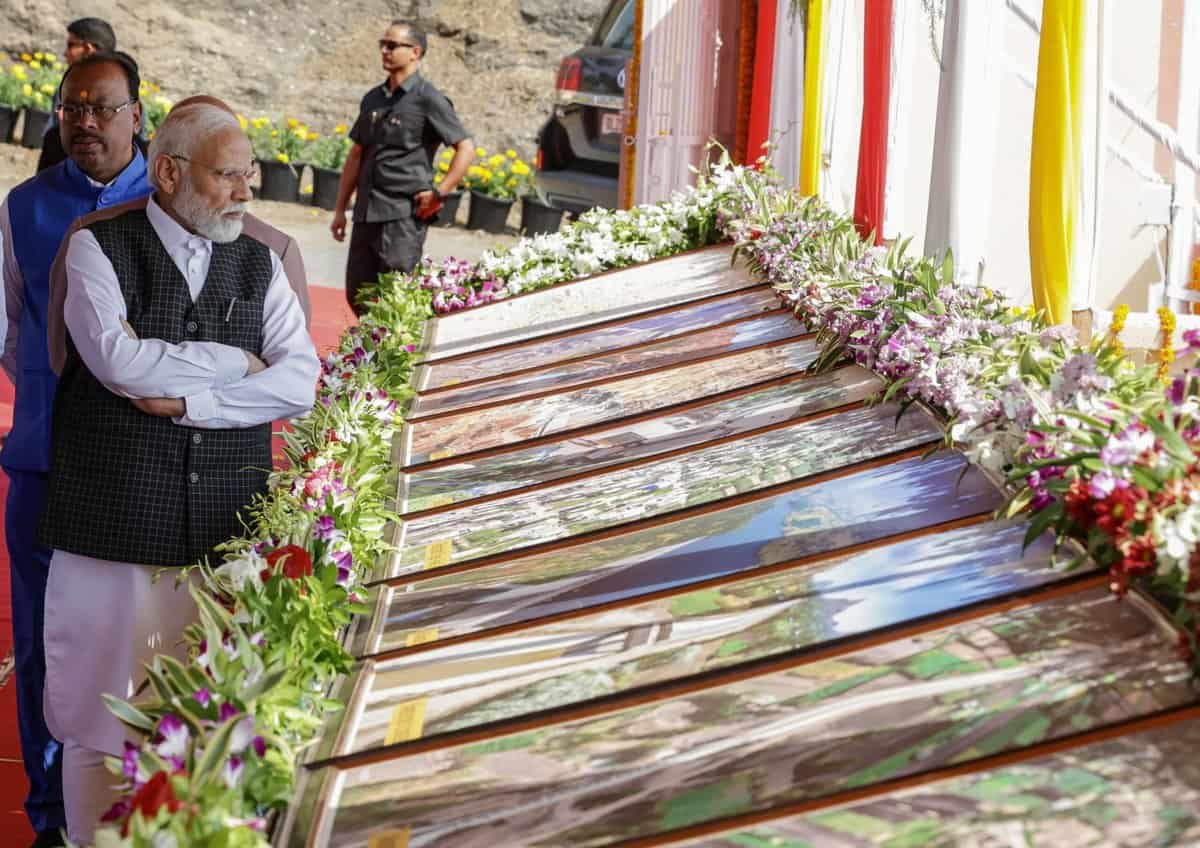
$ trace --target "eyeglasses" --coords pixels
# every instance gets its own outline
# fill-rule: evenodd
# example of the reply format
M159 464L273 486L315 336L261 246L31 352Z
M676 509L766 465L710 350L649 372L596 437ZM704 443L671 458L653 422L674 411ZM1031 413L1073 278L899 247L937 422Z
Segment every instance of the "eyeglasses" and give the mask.
M86 115L93 118L99 123L106 123L114 119L117 115L139 101L131 100L115 106L88 104L71 104L65 103L60 105L56 111L61 121L77 122Z
M220 180L231 186L236 186L239 180L244 180L248 183L257 180L260 174L260 169L257 163L253 163L248 169L226 169L216 168L197 162L183 155L167 154L170 158L194 164L211 172Z
M412 49L417 47L419 45L403 42L398 42L386 39L379 39L379 48L390 52L395 50L400 47L406 47Z

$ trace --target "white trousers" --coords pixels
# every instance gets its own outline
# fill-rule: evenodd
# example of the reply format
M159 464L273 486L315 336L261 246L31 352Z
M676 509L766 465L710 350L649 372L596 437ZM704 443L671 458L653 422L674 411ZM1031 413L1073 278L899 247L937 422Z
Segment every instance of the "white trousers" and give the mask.
M55 550L48 575L44 632L46 657L45 716L50 732L63 743L64 805L71 839L80 844L89 844L98 819L118 797L115 787L121 781L103 766L104 755L122 756L125 739L137 740L108 710L100 697L106 693L132 701L155 654L170 654L183 660L185 652L182 640L183 630L196 619L195 606L185 586L175 588L175 575L167 570L155 581L159 568L100 560Z

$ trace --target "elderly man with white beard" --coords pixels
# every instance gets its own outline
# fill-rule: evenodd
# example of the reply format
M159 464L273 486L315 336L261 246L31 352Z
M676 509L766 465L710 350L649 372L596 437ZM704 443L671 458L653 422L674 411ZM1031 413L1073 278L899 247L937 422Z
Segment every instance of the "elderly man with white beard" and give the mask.
M64 745L63 784L69 834L75 842L88 843L98 818L115 799L114 781L103 766L104 755L122 755L125 729L103 706L102 693L131 697L154 653L178 651L183 629L196 615L189 593L169 578L154 580L157 570L194 564L241 530L238 513L265 489L271 462L271 421L307 412L313 402L319 365L302 310L278 255L241 231L253 173L251 147L235 118L220 108L199 102L172 116L150 145L148 173L156 192L146 206L85 225L65 245L67 356L55 401L48 499L39 535L52 550L45 619L47 672L45 710L48 727Z

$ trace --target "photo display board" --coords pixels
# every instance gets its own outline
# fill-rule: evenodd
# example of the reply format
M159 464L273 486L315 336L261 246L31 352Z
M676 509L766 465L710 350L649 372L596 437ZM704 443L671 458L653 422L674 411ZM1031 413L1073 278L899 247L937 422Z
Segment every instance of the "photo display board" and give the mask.
M503 404L516 399L586 384L591 384L630 374L653 371L691 361L712 358L745 349L807 335L807 331L788 311L777 311L766 315L739 321L649 345L628 348L518 373L511 376L442 389L419 395L412 405L410 421L470 408Z
M588 278L497 301L487 305L434 318L429 322L423 347L427 360L436 360L588 326L722 294L753 288L761 285L742 264L733 264L730 245L717 245L674 256L610 271Z
M538 728L433 750L406 753L403 746L338 768L329 825L329 845L359 845L376 833L405 829L418 844L470 844L486 835L498 844L604 845L618 840L659 835L722 818L820 798L867 785L967 763L1191 704L1194 698L1187 666L1170 651L1170 633L1140 604L1115 602L1102 586L886 643L845 657L798 666ZM698 804L700 797L721 797L722 804ZM398 740L409 728L400 726L392 736Z
M462 461L448 460L403 473L401 485L402 510L407 513L433 509L547 483L735 436L840 407L859 403L880 392L881 380L858 366L848 365L820 375L796 374L768 387L742 390L722 400L702 401L673 413L629 418L576 436L567 436L526 446L522 443L479 458Z
M680 306L673 305L644 316L618 319L598 325L591 325L542 338L440 360L418 366L415 384L420 391L427 392L459 385L501 378L515 373L597 355L606 352L676 337L779 309L781 299L770 287L760 286L743 292L716 296Z
M417 395L392 452L397 474L395 546L376 568L365 615L346 638L354 663L333 693L346 704L306 756L293 805L276 829L275 844L292 846L699 845L1006 845L1016 831L1035 844L1189 844L1199 838L1200 766L1171 760L1172 744L1200 745L1198 692L1168 616L1135 589L1115 600L1107 576L1076 549L1005 515L1005 484L950 447L937 411L883 396L880 379L855 364L833 362L817 373L818 341L720 245L440 318L428 327L425 363L413 375Z

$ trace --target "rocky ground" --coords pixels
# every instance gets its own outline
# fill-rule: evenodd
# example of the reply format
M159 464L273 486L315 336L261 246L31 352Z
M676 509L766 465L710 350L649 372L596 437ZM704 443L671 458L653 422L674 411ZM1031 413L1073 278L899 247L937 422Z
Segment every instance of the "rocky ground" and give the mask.
M66 22L86 13L112 22L121 48L136 56L147 79L157 82L171 100L203 91L224 98L246 115L295 116L321 132L353 118L364 90L381 79L376 41L393 17L415 18L431 32L426 73L452 100L478 143L491 148L512 147L531 158L536 131L548 115L559 60L585 42L609 0L488 0L266 0L207 0L191 3L169 0L92 0L85 7L67 0L5 0L0 5L0 51L62 50Z

